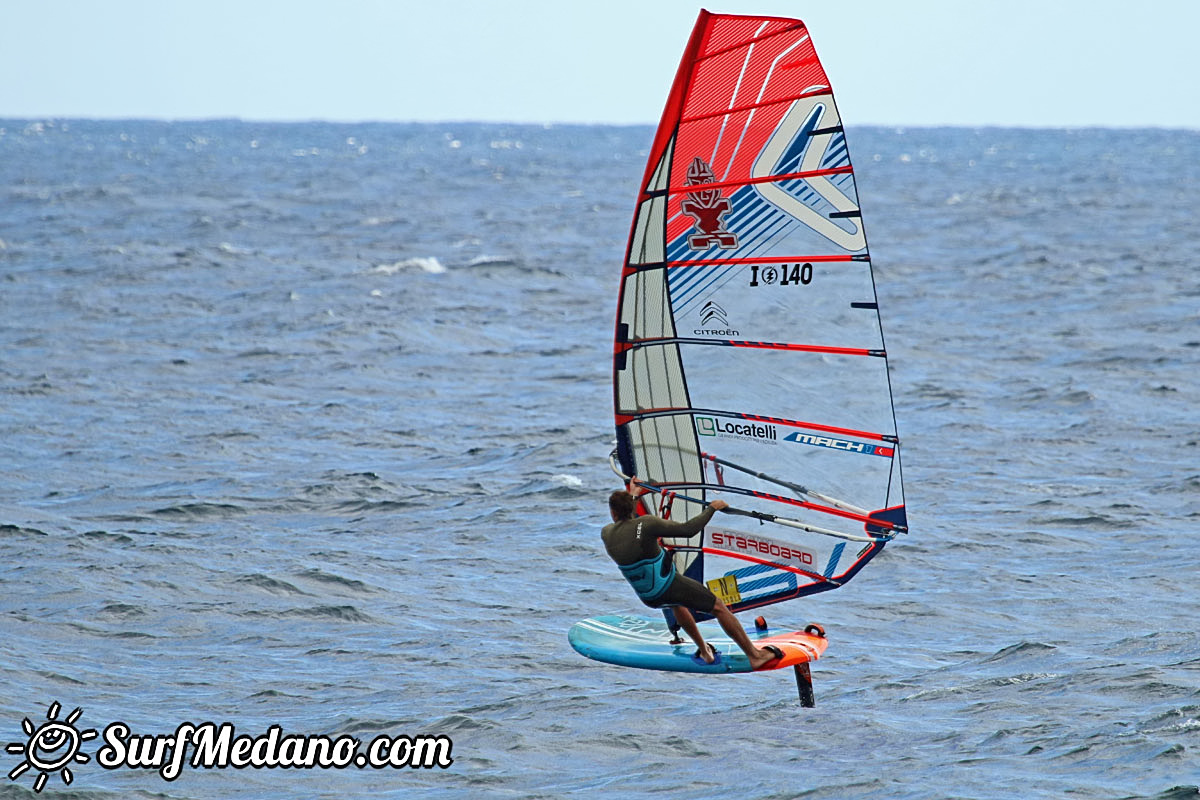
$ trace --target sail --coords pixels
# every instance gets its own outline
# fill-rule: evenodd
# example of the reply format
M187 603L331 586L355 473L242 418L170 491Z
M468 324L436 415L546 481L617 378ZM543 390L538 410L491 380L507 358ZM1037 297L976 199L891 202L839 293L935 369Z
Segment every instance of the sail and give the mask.
M897 532L906 531L899 445L877 297L846 138L829 83L802 21L712 14L702 11L683 57L650 153L636 208L619 290L614 351L614 400L620 470L657 488L650 511L682 520L701 512L704 503L720 497L742 514L717 514L699 539L668 541L678 570L708 585L735 611L839 587L856 574Z

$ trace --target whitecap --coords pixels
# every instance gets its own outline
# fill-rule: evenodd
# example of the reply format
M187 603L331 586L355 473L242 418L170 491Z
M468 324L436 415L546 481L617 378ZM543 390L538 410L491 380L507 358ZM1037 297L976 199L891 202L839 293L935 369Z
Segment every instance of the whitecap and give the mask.
M489 266L512 266L516 263L514 259L503 256L481 255L472 258L467 262L466 266L470 267Z
M438 274L446 272L445 266L435 257L416 257L389 264L379 264L374 268L373 272L389 275L408 270L419 269L431 274Z
M583 481L579 478L575 476L567 474L556 474L550 477L551 482L565 487L576 488L583 486Z

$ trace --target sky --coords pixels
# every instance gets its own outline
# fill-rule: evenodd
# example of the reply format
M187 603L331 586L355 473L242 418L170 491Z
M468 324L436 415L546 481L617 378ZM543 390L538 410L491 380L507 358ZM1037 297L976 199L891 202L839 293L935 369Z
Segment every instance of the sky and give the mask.
M203 0L0 0L0 118L110 118L383 121L655 124L699 8L716 12L797 17L807 23L847 124L911 126L940 125L1175 127L1200 129L1200 0L709 0Z

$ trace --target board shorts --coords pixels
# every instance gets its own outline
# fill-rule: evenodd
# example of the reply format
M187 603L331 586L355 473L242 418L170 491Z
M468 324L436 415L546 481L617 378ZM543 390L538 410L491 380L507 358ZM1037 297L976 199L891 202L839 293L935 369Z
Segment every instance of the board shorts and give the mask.
M664 592L652 602L643 599L643 603L652 608L661 608L667 606L683 606L695 611L708 614L712 612L717 599L714 593L705 586L692 578L676 573L673 579Z

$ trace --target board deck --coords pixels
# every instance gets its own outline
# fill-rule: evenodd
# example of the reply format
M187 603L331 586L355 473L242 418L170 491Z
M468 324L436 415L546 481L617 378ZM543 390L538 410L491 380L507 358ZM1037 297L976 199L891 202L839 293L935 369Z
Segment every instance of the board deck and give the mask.
M727 636L715 622L698 623L702 635L718 654L717 662L708 665L695 655L696 645L684 635L682 644L671 644L673 636L664 620L636 615L604 615L583 620L573 625L568 634L569 643L580 654L597 661L623 666L655 670L715 674L752 672L749 660L734 641ZM770 670L803 664L816 660L826 650L827 642L824 636L802 631L788 631L769 627L764 630L747 629L748 636L759 647L769 644L778 647L785 656L765 669Z

